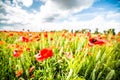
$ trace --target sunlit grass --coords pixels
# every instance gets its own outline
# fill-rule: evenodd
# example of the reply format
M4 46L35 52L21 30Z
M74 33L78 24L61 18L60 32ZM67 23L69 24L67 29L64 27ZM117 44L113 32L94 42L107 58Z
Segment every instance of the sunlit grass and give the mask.
M16 80L20 79L27 80L55 80L119 80L120 72L120 40L119 42L120 36L118 35L106 34L92 34L91 32L91 37L90 36L89 37L87 32L85 33L71 33L63 31L59 32L12 32L8 31L8 32L1 31L0 34L0 80ZM43 60L38 61L35 55L41 52L39 51L45 48L49 48L53 51L53 55L50 57L45 57L49 55L47 52L47 55L43 56ZM96 40L99 42L95 43L93 42L92 46L88 45L89 41L89 40L92 36L92 38L96 37L101 39L99 40L100 39ZM22 50L22 53L16 57L14 55L14 51L16 50ZM100 40L104 40L105 42L104 44L102 41L102 46Z

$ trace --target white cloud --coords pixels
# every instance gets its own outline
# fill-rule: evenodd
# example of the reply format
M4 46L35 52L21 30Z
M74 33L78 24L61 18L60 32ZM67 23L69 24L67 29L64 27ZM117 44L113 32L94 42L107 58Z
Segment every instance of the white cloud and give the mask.
M45 4L46 5L42 5L40 8L41 11L35 14L33 13L28 13L24 10L23 10L19 4L21 2L27 7L31 6L33 2L33 0L13 0L13 4L14 2L13 6L11 6L4 4L6 12L7 12L7 15L3 17L9 19L9 23L23 23L23 24L27 23L31 23L30 19L32 19L32 23L35 23L39 21L39 23L48 22L57 22L58 20L58 23L60 19L66 18L70 15L75 12L78 12L82 10L83 9L87 8L91 6L94 0L86 0L82 1L78 0L44 0Z
M120 19L120 13L112 12L113 11L109 12L106 16L106 18L111 19L115 19L116 18Z
M14 27L6 26L2 27L3 30L14 30Z
M87 28L92 30L93 32L96 28L100 29L98 30L102 32L105 30L109 30L107 29L113 28L117 31L115 32L119 32L120 31L120 27L119 29L120 25L119 21L113 20L115 19L109 20L107 20L103 17L105 16L99 15L98 15L92 19L88 21L79 21L68 23L70 22L65 22L65 23L70 25L74 27L71 28L77 30L78 29L82 29Z
M33 4L33 0L15 0L19 3L20 2L22 2L24 6L29 7Z
M34 18L34 14L33 13L29 13L25 10L23 10L20 6L16 5L16 7L5 5L7 4L3 4L4 7L7 14L6 15L2 15L5 13L1 13L2 17L2 18L7 19L9 20L5 23L14 24L15 23L28 24L31 22L31 18Z
M108 20L110 21L106 20L103 16L98 16L100 15L97 16L92 20L90 22L91 27L93 28L97 28L101 31L103 31L111 28L115 28L117 30L120 30L119 25L120 27L120 23L114 20ZM118 32L119 31L117 31L117 32Z
M45 5L43 5L40 7L41 13L41 14L43 21L49 22L60 19L60 18L64 18L67 17L72 14L78 12L82 11L84 9L88 8L93 4L94 0L41 0L45 2Z
M25 10L21 8L21 6L16 3L19 3L15 0L14 1L14 4L15 2L16 6L11 6L4 4L4 7L7 13L7 15L6 15L0 14L1 15L2 15L2 18L7 19L9 20L2 21L2 23L11 24L17 24L13 26L15 27L8 27L10 26L3 27L3 29L18 30L22 30L22 28L27 29L29 29L33 31L48 30L53 30L70 29L75 29L75 30L83 28L89 28L93 30L94 32L95 28L99 28L100 31L107 30L109 28L114 28L118 31L116 32L120 31L120 27L119 29L120 24L119 21L116 21L116 17L117 19L120 15L119 13L110 12L103 14L95 12L96 13L79 14L76 16L71 14L78 12L82 11L82 10L87 8L91 6L93 4L94 0L83 0L85 1L79 0L44 0L45 4L40 7L40 12L33 13L29 13ZM89 16L93 16L92 18L86 21L79 20L82 18L88 18ZM22 3L26 6L28 6L27 7L32 5L32 2L28 4L25 2ZM63 20L60 23L60 21L62 18ZM21 1L25 1L27 0L23 0ZM108 19L110 20L107 20Z

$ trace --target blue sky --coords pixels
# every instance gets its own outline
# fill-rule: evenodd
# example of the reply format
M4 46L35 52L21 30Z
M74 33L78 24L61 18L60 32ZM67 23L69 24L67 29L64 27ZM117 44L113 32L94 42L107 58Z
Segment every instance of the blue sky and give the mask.
M106 30L110 28L115 28L117 32L120 31L120 0L2 0L0 3L0 30L16 30L29 29L32 31L51 30L59 30L66 29L70 30L73 29L75 30L85 28L89 28L94 31L97 27L101 31Z

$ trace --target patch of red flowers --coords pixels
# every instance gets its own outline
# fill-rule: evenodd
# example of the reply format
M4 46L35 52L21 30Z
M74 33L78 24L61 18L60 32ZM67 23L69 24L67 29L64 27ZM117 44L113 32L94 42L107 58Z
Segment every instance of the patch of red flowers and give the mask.
M40 62L48 58L53 56L53 52L52 49L47 48L43 48L45 49L40 50L38 54L35 56L37 61Z
M89 41L88 45L91 46L96 45L100 45L100 46L106 43L106 41L102 39L96 38L90 38Z
M19 49L21 50L14 50L14 52L13 56L16 58L20 57L20 56L23 52L23 50Z

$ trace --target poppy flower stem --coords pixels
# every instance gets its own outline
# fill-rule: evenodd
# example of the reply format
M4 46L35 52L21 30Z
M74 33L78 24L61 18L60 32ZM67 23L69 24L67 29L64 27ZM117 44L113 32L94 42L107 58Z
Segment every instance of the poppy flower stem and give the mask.
M67 75L67 80L70 80L71 75L72 77L73 69L70 69L68 76Z
M27 80L28 78L26 74L25 68L24 65L25 67L24 63L23 63L21 58L20 57L20 62L22 66L24 79Z

